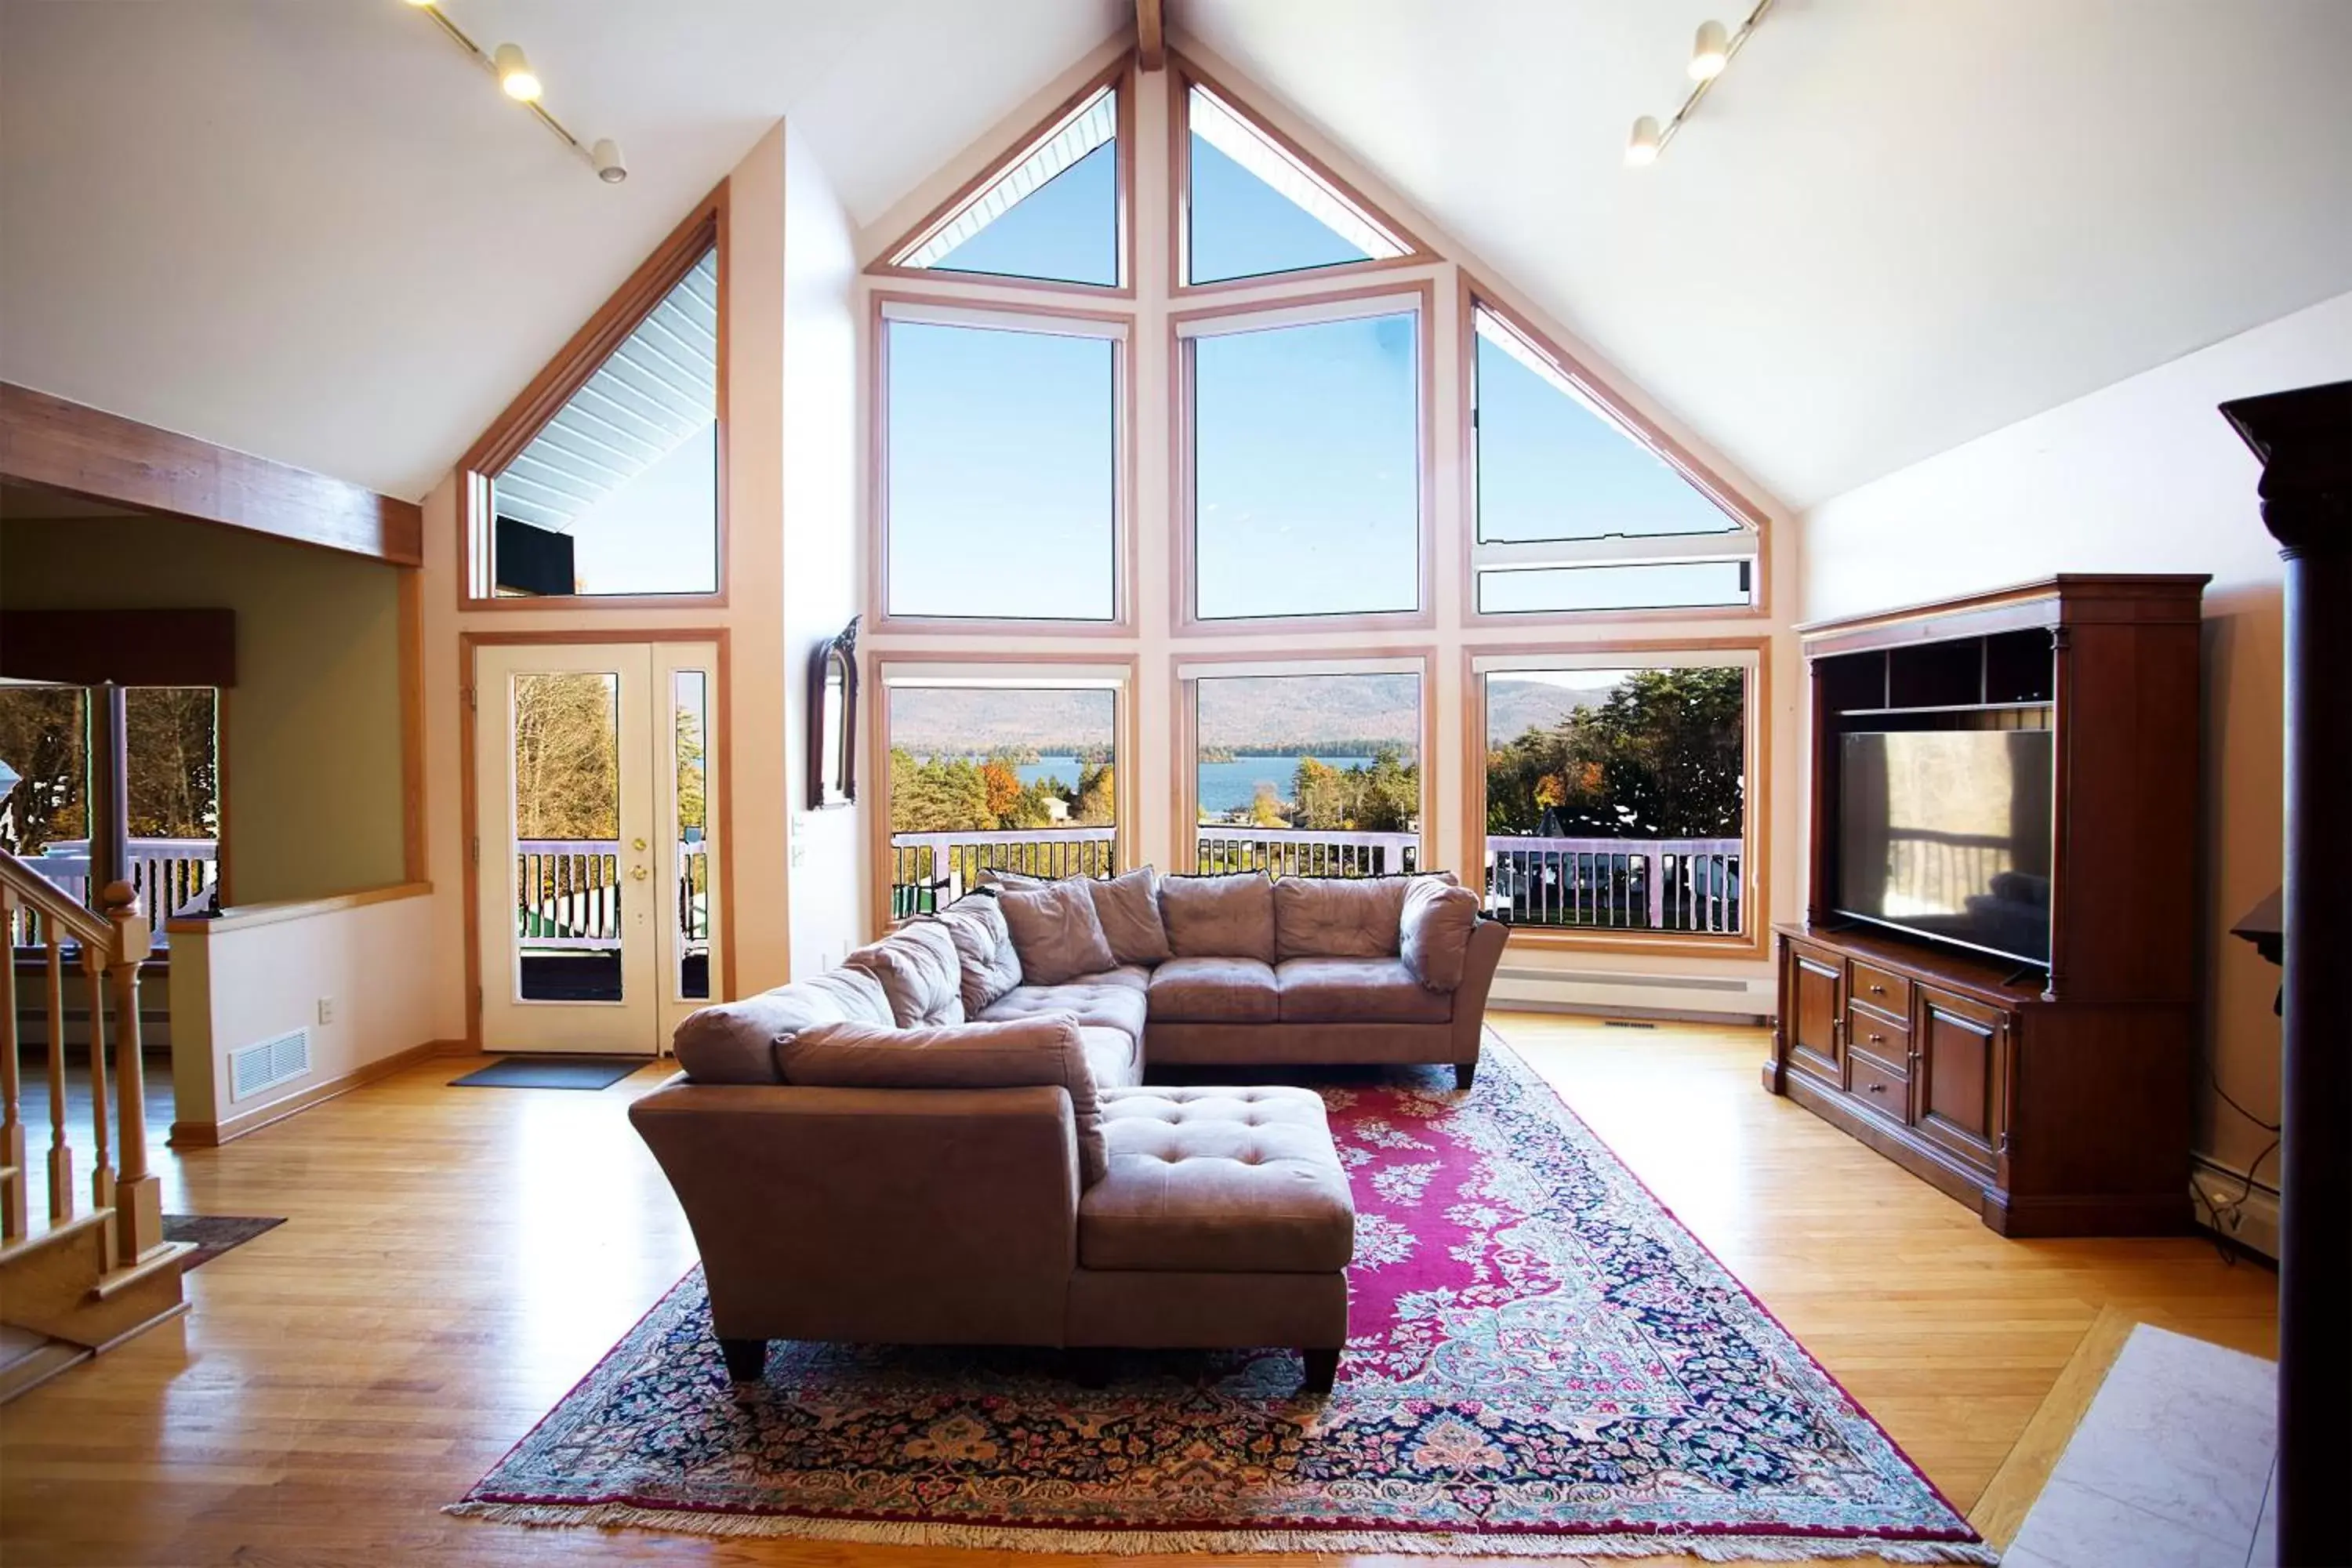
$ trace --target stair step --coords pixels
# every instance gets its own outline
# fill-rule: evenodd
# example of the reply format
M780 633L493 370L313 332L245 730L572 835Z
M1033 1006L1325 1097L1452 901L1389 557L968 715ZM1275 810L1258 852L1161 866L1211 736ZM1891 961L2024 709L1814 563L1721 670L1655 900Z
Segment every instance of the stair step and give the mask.
M194 1242L163 1242L151 1248L134 1263L111 1268L98 1282L91 1293L96 1300L105 1300L168 1268L176 1272L184 1266L184 1260L198 1249Z
M73 1366L92 1357L89 1348L0 1324L0 1404L5 1404Z
M105 1225L111 1211L97 1210L29 1234L0 1247L0 1269L45 1247Z

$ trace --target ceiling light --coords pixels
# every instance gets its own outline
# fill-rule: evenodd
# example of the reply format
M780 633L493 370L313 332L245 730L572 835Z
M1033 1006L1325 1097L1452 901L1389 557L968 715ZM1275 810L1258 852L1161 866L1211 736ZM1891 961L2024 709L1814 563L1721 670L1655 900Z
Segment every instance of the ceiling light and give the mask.
M600 180L609 184L618 184L626 180L628 172L619 146L614 140L607 138L597 141L590 151L590 161Z
M509 97L524 103L535 102L542 94L541 81L531 68L521 48L517 44L500 44L493 53L492 64L502 89Z
M1661 133L1659 124L1654 117L1643 116L1636 120L1625 153L1625 161L1629 166L1641 167L1654 163L1661 149Z
M1709 20L1701 24L1696 34L1693 54L1688 66L1688 74L1695 80L1710 80L1721 74L1728 62L1728 37L1724 25L1718 21Z

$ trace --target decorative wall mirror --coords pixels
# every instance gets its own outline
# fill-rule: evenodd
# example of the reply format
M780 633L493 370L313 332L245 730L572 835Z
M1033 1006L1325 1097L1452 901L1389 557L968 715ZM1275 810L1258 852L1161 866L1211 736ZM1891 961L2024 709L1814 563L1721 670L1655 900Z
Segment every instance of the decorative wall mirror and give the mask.
M856 797L856 760L858 679L855 647L860 619L854 617L839 635L817 646L812 657L809 698L809 803L812 810L851 805Z

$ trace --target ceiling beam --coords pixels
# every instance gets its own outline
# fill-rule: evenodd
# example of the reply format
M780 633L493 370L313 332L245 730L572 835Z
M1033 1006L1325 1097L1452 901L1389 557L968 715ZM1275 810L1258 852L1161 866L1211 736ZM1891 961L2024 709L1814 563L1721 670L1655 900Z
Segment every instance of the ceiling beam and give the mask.
M1138 62L1140 69L1147 72L1160 70L1164 67L1166 55L1164 0L1136 0L1137 42Z
M423 512L416 503L381 495L354 484L147 425L13 384L0 383L0 477L138 510L174 514L406 566L422 564Z

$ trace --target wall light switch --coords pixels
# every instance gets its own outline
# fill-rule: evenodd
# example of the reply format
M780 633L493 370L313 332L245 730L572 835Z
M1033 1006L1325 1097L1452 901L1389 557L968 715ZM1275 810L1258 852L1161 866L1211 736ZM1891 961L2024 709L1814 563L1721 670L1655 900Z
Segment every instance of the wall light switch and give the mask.
M320 1026L331 1025L334 1020L334 1002L331 997L322 996L316 1000L316 1023Z

